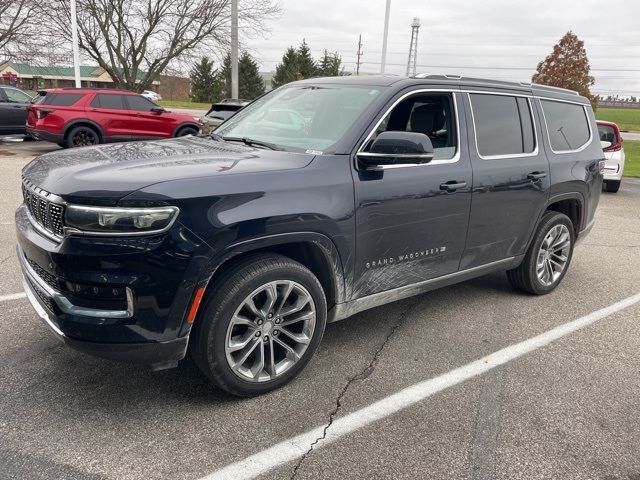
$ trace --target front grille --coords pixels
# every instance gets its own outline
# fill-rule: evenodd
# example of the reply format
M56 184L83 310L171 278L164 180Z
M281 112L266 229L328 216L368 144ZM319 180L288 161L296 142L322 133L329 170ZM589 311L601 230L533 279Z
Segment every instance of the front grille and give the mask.
M30 213L33 220L41 227L50 233L57 237L63 237L63 222L64 206L51 200L52 195L46 191L36 188L26 181L23 181L22 189L24 201Z
M59 283L57 279L54 275L50 273L45 270L35 262L27 257L25 254L25 258L31 267L42 280L55 290L59 290Z

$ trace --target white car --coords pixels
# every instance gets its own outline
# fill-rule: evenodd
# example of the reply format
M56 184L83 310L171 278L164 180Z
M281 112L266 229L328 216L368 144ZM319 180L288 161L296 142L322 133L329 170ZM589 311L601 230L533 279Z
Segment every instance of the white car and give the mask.
M144 90L141 94L143 96L147 98L152 101L157 102L163 99L162 98L158 93L148 90Z
M603 185L603 189L608 192L615 193L619 190L623 174L625 159L625 153L622 144L622 138L618 127L614 122L597 121L598 131L602 147L605 154L604 180Z

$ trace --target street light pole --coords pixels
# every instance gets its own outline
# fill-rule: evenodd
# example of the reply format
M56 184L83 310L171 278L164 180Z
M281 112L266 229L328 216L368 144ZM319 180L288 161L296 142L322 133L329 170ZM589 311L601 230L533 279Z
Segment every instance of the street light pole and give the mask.
M239 97L238 74L238 51L239 47L238 34L238 0L232 0L231 5L231 83L231 94L232 98L236 99Z
M389 24L390 6L391 0L387 0L386 2L385 19L383 35L382 55L381 60L381 73L385 74L386 60L387 47L388 33Z
M78 38L77 15L76 0L71 0L71 18L72 40L73 60L74 64L74 68L75 84L76 88L81 88L80 62L79 45Z

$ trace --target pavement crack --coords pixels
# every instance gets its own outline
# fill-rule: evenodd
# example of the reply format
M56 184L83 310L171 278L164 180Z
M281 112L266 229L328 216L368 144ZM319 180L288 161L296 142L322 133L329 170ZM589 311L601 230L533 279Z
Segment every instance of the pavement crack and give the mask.
M334 407L330 413L328 420L323 429L322 435L318 437L310 444L308 449L301 457L293 468L290 480L295 480L299 470L306 459L312 452L319 443L326 439L328 431L335 419L342 406L342 400L352 384L367 378L373 373L385 348L402 324L407 315L417 302L414 302L400 312L396 321L384 340L377 349L364 369L349 378L345 383L336 398Z

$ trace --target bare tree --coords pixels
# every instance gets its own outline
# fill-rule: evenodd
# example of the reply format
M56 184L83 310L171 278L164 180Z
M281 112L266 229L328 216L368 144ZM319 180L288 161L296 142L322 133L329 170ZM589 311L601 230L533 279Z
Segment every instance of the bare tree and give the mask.
M33 33L32 28L32 23L33 0L0 0L0 51L3 51L5 55L12 56L11 52L18 49L28 41Z
M146 89L169 67L184 58L191 58L202 54L211 55L226 48L230 37L230 0L77 0L80 46L83 51L110 75L117 87L140 91ZM239 0L239 17L245 33L250 34L260 31L264 21L277 14L280 8L272 0ZM71 38L69 0L52 0L41 5L50 21L51 35L66 39Z

